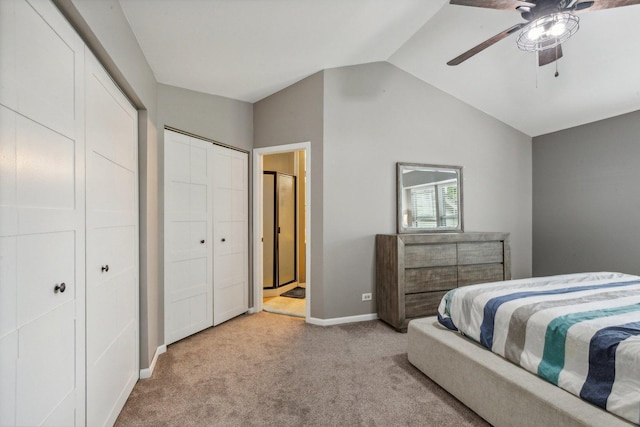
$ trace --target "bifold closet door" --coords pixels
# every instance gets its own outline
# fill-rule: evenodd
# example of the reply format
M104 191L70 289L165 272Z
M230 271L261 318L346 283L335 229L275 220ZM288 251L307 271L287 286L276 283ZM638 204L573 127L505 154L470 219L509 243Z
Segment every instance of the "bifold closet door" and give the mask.
M212 224L213 220L211 188L212 172L211 143L165 129L164 138L164 155L165 274L164 281L165 307L165 343L169 344L211 326L213 322L212 255Z
M84 425L85 379L84 354L85 270L84 186L83 79L84 44L50 2L28 2L21 0L0 0L0 426Z
M138 286L138 169L137 112L115 85L89 51L85 58L86 180L86 262L87 394L87 426L112 425L139 377Z
M212 144L213 156L213 175L214 247L213 313L214 317L213 323L216 325L248 311L248 154L218 146Z

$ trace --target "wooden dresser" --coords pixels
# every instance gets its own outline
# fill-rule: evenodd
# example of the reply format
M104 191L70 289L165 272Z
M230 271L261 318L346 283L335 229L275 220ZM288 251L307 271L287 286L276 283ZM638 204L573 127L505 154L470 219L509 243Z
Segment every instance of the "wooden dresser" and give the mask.
M459 286L511 279L511 271L509 233L495 232L471 232L465 233L376 235L376 297L378 317L399 331L406 332L408 322L414 318L435 315L442 296L448 291Z

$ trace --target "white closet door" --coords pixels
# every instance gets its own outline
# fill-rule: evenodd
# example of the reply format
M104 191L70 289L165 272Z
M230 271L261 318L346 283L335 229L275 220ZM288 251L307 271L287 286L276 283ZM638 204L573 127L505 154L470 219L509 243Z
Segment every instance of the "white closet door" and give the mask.
M214 293L213 297L214 305L214 326L248 311L248 180L247 176L248 160L248 154L217 146L212 146L214 175L213 186L214 222Z
M212 218L211 183L212 175L211 143L190 137L173 131L165 130L164 146L165 150L164 182L165 206L165 343L169 344L206 328L212 326L213 297L212 292Z
M87 425L92 426L112 425L139 377L138 336L138 241L137 152L137 112L111 80L90 52L86 52L86 96L86 202L87 250L86 259L87 288L86 292L87 362Z
M0 0L0 426L84 425L84 333L84 276L84 211L83 64L84 47L80 39L50 2L28 2L20 0Z

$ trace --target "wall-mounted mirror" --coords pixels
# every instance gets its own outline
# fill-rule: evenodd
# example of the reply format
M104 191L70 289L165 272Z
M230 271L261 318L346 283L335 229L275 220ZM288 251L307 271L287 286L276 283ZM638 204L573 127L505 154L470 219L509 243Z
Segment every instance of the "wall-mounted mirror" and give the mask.
M463 232L462 185L462 168L455 166L447 166L405 163L398 162L397 167L397 233L453 232Z

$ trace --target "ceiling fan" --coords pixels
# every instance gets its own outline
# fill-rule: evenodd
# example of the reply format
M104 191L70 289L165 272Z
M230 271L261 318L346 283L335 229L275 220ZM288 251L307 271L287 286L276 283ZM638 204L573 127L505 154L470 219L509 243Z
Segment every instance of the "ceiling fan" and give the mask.
M490 38L448 62L447 65L454 66L459 64L510 35L520 31L517 40L517 45L522 50L538 53L538 65L542 66L553 62L562 57L562 49L561 45L579 29L579 19L576 13L640 4L640 0L592 0L588 1L572 0L450 0L450 4L464 6L470 6L518 12L526 22L517 24Z

